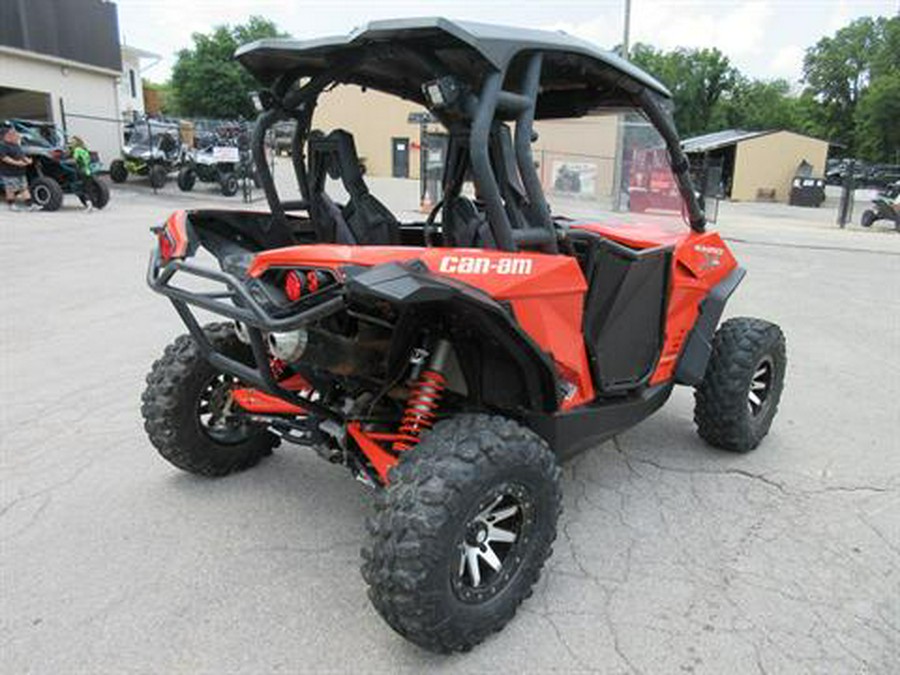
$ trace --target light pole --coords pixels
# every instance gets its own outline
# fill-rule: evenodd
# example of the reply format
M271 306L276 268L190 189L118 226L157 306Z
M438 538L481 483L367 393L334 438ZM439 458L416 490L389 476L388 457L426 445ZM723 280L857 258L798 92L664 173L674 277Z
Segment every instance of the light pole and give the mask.
M613 171L613 185L612 206L614 211L622 211L624 207L622 203L622 192L624 153L624 135L627 128L622 113L618 113L617 118L617 125L616 146ZM621 52L623 58L628 59L629 55L631 0L624 0L624 15L623 38Z

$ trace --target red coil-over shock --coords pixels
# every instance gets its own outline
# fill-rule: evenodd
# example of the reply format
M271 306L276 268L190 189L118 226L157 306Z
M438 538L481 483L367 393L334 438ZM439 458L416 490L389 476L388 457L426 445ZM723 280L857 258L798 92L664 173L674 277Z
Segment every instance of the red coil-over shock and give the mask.
M404 451L412 449L419 441L422 433L433 426L442 395L447 384L443 372L450 349L450 343L441 339L437 344L427 367L419 375L412 387L398 432L401 438L393 443L393 451Z

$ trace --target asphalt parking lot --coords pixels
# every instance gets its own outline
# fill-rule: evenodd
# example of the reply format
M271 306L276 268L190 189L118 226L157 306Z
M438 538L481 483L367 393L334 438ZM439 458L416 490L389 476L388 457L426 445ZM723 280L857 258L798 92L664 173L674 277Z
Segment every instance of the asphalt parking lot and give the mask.
M397 637L370 608L357 567L371 497L365 487L305 449L284 446L253 471L211 482L180 473L156 456L141 428L139 401L144 375L164 346L183 330L171 306L143 284L151 227L173 210L203 204L241 206L207 193L153 195L144 185L115 190L107 210L88 214L69 206L55 214L0 212L0 337L0 670L5 673L80 673L469 672L730 673L897 673L900 655L900 235L883 228L864 232L778 217L775 209L723 208L720 228L749 274L726 311L731 315L757 315L780 323L787 335L789 362L786 391L771 434L755 453L739 457L707 448L693 431L691 391L677 391L663 409L639 426L566 464L560 538L535 594L506 629L469 654L441 657L424 652Z

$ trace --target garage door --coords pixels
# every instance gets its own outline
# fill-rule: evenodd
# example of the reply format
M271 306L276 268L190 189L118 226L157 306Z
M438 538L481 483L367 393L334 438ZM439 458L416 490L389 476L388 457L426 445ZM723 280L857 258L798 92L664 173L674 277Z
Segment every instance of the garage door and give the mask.
M52 121L52 110L50 97L49 93L4 87L0 87L0 119L19 118L40 121Z

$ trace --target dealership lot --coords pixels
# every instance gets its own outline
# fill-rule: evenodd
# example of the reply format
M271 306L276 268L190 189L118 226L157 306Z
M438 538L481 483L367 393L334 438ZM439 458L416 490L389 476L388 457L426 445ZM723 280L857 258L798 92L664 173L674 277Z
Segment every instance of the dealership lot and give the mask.
M108 209L88 214L69 206L56 214L0 212L3 289L0 293L0 389L0 658L5 672L68 673L176 672L439 671L658 673L892 673L900 662L900 300L900 236L886 228L837 230L827 218L777 205L722 205L719 227L749 273L726 312L762 316L782 324L788 340L789 367L785 395L771 434L756 452L741 457L709 449L693 432L691 391L676 391L668 405L646 422L565 465L565 511L555 552L537 590L507 629L469 654L443 658L425 653L394 635L369 606L357 567L371 495L343 469L328 465L307 449L284 446L253 471L212 482L179 473L156 456L141 428L138 403L145 373L164 345L183 330L171 306L143 284L151 227L176 208L242 206L206 190L182 196L172 185L156 197L142 184L115 190ZM398 210L414 205L415 186L383 182Z

